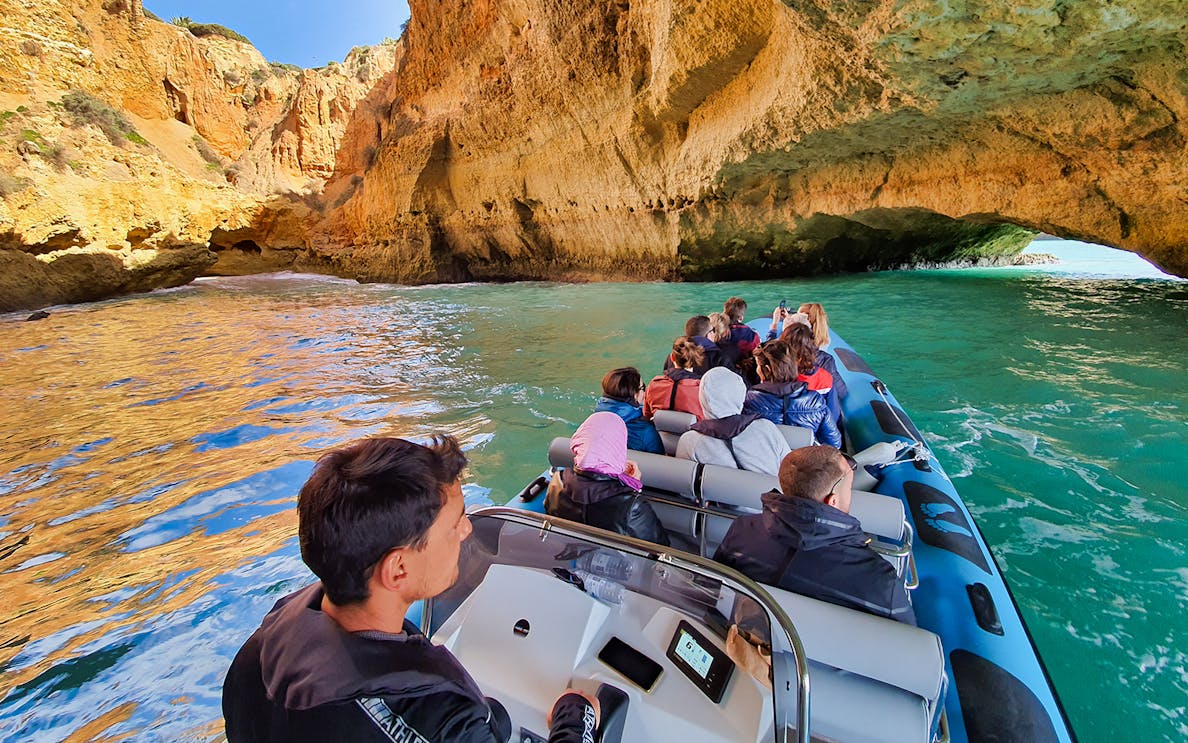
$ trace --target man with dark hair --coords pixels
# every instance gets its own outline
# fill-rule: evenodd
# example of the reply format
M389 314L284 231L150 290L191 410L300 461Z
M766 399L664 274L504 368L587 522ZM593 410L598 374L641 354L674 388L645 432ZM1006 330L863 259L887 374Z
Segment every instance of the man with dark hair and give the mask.
M728 337L715 339L725 357L732 360L736 364L752 354L755 349L760 345L760 339L758 333L745 324L745 315L747 307L746 301L740 297L730 297L724 304L724 312L730 319L730 328Z
M484 697L475 682L447 649L430 643L405 616L411 604L443 593L458 578L460 546L472 530L465 512L460 477L467 460L453 437L440 437L427 447L397 438L366 439L324 455L297 498L301 557L321 581L281 599L235 657L223 686L223 710L229 742L327 741L463 741L467 743L505 743L513 730L506 712L496 701ZM553 708L553 741L592 741L598 713L596 701L579 692L566 692Z
M685 326L685 336L700 346L705 351L705 360L703 364L694 370L697 374L703 374L711 368L723 365L724 361L722 353L717 344L707 336L711 328L710 317L703 315L699 315L687 319ZM666 359L663 366L664 372L676 367L671 353Z
M903 584L890 564L869 547L869 541L858 520L849 514L852 495L854 461L829 445L796 449L784 457L778 470L781 492L774 490L762 495L763 513L738 517L729 528L713 559L736 569L756 581L783 588L810 597L915 625L917 620Z

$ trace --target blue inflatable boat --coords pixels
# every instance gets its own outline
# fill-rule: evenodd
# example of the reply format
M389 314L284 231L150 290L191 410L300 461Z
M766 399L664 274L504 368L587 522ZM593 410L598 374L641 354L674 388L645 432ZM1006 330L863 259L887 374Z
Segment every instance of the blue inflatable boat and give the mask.
M954 741L1066 741L1076 739L994 556L944 469L888 389L856 351L834 333L830 347L849 391L842 404L848 438L855 451L867 450L880 443L893 442L904 447L896 463L873 467L880 477L872 491L902 500L915 535L913 554L919 585L911 594L920 626L938 634L944 647L950 690L945 705Z
M630 452L641 470L645 493L679 549L644 542L544 514L545 491L556 470L573 466L568 437L555 439L548 449L549 468L509 505L472 511L474 534L464 543L458 584L422 608L420 625L433 640L451 648L487 694L503 702L523 743L545 742L547 712L558 691L570 685L598 694L603 703L602 741L622 741L843 741L847 743L939 743L947 741L1071 741L1075 739L994 558L944 470L892 395L852 348L835 335L830 349L850 390L843 403L848 444L861 464L850 511L909 588L919 628L759 584L709 559L735 516L758 511L761 494L777 486L774 477L674 458L675 442L694 420L686 414L662 411L654 418L669 455ZM781 426L792 448L813 444L811 431Z

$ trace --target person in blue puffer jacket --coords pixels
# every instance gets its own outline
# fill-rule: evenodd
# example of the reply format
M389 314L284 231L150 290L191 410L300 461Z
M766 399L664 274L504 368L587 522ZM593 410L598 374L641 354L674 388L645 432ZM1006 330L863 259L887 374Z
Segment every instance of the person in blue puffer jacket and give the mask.
M756 367L760 382L748 391L743 409L744 413L755 413L775 423L802 427L813 431L818 442L837 448L841 447L841 434L822 394L809 389L805 382L797 380L799 369L796 356L789 345L781 340L766 344L755 351Z
M662 454L665 450L661 439L653 423L643 417L643 405L645 389L640 372L635 367L625 367L612 370L605 375L602 381L603 396L597 402L595 412L611 412L623 419L628 431L627 449Z

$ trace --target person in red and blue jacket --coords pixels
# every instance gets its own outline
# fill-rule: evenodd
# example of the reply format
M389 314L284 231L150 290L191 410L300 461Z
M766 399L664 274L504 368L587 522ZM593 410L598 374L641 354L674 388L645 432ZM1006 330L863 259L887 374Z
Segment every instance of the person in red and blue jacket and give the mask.
M772 341L755 351L756 369L761 382L748 390L743 413L756 413L777 424L797 426L811 430L818 442L841 448L841 435L824 396L810 389L806 383L797 379L799 372L796 355L785 341Z

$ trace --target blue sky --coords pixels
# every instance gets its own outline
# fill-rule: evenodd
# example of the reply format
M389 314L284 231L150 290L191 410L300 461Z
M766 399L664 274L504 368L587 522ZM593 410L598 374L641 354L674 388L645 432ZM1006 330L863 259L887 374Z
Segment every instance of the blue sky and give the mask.
M341 61L353 46L377 44L387 37L398 38L401 24L410 17L406 0L342 0L335 2L314 0L144 0L144 7L166 21L179 16L189 16L194 22L221 24L249 38L268 60L296 64L303 67L320 67L331 61Z

